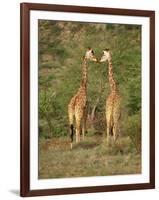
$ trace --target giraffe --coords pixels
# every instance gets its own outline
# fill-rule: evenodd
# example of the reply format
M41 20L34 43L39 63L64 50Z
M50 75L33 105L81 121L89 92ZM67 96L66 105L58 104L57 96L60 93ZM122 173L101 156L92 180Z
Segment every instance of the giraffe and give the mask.
M108 62L108 72L109 82L110 92L107 98L106 99L105 110L107 129L107 143L109 144L111 134L113 136L114 142L115 142L120 133L119 122L120 117L121 113L121 107L120 109L121 103L121 97L116 83L114 79L113 74L112 58L111 54L108 48L103 51L103 54L99 62L101 63L104 62Z
M73 122L75 117L76 129L76 143L80 142L80 135L81 125L82 127L82 136L84 141L84 136L86 129L87 108L87 83L88 79L87 74L88 69L87 68L87 63L89 60L92 61L97 62L97 60L92 49L93 48L88 48L83 58L82 77L81 81L80 86L77 92L71 99L68 105L68 113L70 132L71 144L71 148L72 150L73 138L74 131Z

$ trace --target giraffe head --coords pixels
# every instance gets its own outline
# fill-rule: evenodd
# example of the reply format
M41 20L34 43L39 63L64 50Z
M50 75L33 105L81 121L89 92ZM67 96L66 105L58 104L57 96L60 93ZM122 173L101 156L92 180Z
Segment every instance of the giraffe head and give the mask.
M84 56L84 60L88 60L92 61L97 62L97 58L95 57L93 49L89 47L86 52Z
M109 50L110 49L106 49L102 51L104 52L103 53L99 62L101 63L104 62L108 62L106 61L111 62L111 54Z

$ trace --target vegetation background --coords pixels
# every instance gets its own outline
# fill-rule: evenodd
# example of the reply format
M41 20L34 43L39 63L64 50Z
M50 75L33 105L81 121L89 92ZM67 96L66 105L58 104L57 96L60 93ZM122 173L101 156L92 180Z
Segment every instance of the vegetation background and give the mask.
M39 20L39 178L69 177L82 176L112 175L123 174L132 174L141 172L141 26L133 25L87 23ZM108 147L105 143L105 100L109 93L108 74L108 67L106 63L100 64L92 62L88 64L88 96L89 108L87 124L88 130L85 141L75 146L72 152L69 147L67 106L71 98L77 91L79 87L81 78L82 60L85 52L88 47L92 47L97 57L100 58L103 49L108 48L111 50L113 63L114 77L118 85L122 98L121 135L121 137L115 145Z

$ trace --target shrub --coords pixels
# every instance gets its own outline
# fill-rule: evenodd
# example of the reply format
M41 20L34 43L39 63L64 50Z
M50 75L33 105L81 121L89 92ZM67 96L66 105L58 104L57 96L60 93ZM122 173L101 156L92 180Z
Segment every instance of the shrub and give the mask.
M141 114L140 112L136 114L128 117L126 122L125 125L125 129L126 133L130 138L133 146L136 148L137 152L141 152Z

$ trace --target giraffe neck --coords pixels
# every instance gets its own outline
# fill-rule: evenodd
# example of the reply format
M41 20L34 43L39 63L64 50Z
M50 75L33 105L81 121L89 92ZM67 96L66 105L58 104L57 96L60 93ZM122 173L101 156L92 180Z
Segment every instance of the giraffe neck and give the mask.
M87 70L88 72L87 65L87 61L85 58L83 61L82 74L82 78L80 87L85 87L83 88L87 89L87 78L88 80L87 75Z
M117 86L113 76L113 68L111 60L108 64L109 65L108 69L108 73L109 79L110 90L113 92L117 90Z

